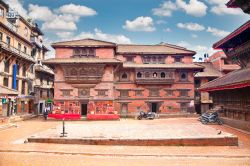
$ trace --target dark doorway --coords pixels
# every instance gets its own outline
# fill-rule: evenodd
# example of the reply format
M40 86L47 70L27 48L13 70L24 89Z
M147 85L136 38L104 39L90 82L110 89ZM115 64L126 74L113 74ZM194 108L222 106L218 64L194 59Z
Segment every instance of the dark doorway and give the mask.
M43 114L43 103L40 103L39 106L39 114Z
M152 103L152 107L151 111L156 113L157 111L157 103Z
M87 114L87 104L81 104L81 116L86 116Z

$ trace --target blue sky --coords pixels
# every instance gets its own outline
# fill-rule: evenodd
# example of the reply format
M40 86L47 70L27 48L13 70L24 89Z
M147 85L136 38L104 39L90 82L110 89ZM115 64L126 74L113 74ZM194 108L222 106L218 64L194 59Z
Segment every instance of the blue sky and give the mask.
M4 0L22 15L27 18L31 18L38 23L45 34L44 38L47 45L52 42L65 40L78 39L88 37L120 43L147 44L156 44L160 42L165 42L184 46L190 49L197 51L196 60L205 53L211 54L215 51L211 49L212 44L216 42L237 28L249 19L249 15L244 14L240 9L228 9L224 4L229 0L137 0L49 0ZM49 57L53 56L54 52L53 50L49 53Z

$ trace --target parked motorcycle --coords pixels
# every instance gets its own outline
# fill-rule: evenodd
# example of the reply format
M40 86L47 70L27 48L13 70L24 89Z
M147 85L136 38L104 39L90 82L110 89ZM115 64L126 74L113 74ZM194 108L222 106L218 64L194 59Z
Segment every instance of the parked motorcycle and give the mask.
M141 120L143 118L153 120L155 117L155 113L153 112L145 112L141 111L137 117L138 120Z
M219 117L218 113L216 112L213 112L209 113L203 113L200 118L199 118L202 124L213 123L219 123L217 124L222 125L222 122L220 118Z

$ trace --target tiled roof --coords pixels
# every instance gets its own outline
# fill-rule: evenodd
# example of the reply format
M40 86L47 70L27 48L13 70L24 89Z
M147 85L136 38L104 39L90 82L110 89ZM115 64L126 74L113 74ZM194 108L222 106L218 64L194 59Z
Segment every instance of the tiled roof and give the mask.
M240 69L240 66L239 66L235 64L224 64L226 65L222 65L221 69L222 67L222 71L232 71Z
M51 65L49 64L58 64L75 63L123 63L119 60L115 59L99 58L53 58L45 60L44 59L43 64Z
M18 95L18 91L8 88L4 86L0 85L0 95Z
M188 54L193 55L196 53L193 51L191 51L184 48L171 46L163 44L159 44L161 45L118 45L117 48L117 53L124 54L124 53L131 54Z
M184 69L201 69L204 67L194 64L188 64L180 63L164 64L143 64L127 63L123 63L123 67L126 68L170 68L179 69L177 68Z
M212 64L213 63L207 62L196 62L198 63L194 63L196 64L204 67L203 71L201 72L196 73L194 77L198 77L196 78L201 77L220 77L224 75L219 71L214 68Z
M86 38L87 39L75 40L67 41L52 43L51 47L82 47L80 46L85 47L114 47L117 45L114 43L108 42L94 39Z
M244 68L246 69L242 69L231 72L221 77L207 83L203 85L198 89L203 90L211 90L220 88L224 87L228 87L232 85L237 85L241 84L250 83L250 68Z

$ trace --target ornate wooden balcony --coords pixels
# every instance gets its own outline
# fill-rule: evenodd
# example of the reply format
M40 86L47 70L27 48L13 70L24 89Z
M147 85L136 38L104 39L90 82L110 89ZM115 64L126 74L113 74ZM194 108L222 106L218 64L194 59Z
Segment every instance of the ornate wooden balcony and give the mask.
M64 72L64 77L66 82L73 83L97 83L101 82L104 70L104 65L102 64L97 64L93 65L87 65L89 66L77 65L74 66L70 65L62 65Z
M137 84L169 84L173 84L175 79L174 72L174 70L169 70L151 69L140 69L136 70L136 78L135 80Z

